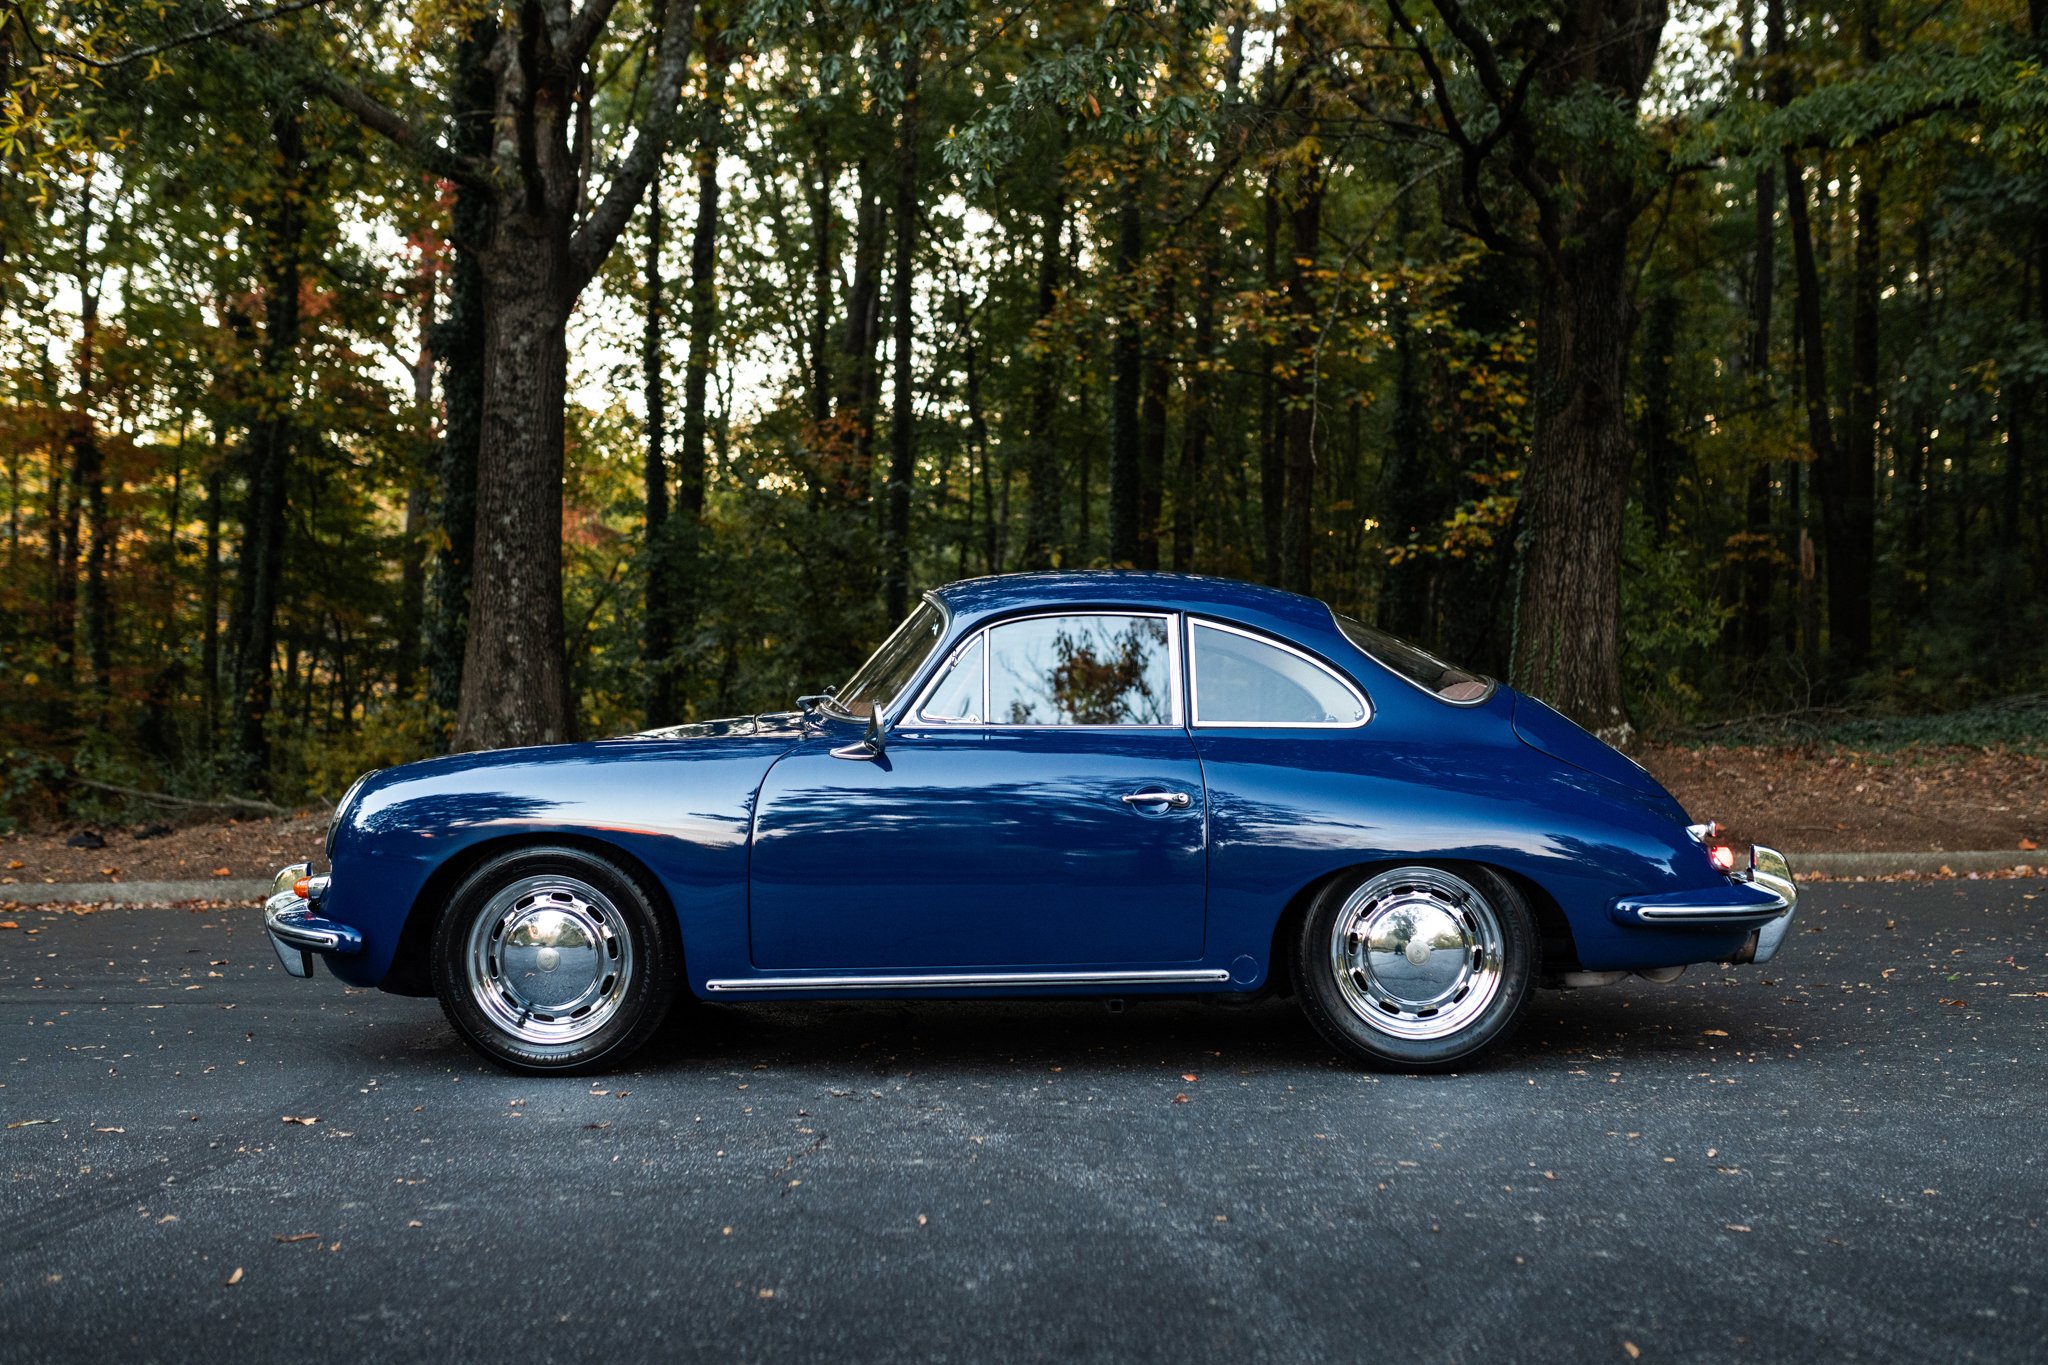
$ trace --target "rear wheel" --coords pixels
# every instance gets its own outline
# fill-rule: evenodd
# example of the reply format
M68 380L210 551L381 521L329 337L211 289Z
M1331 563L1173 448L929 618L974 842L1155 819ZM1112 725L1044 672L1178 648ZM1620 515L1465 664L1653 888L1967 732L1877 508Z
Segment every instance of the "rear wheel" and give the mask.
M433 948L434 984L444 1012L463 1038L489 1059L511 1070L533 1073L585 1072L621 1062L657 1029L673 1003L680 964L679 940L672 917L658 910L635 880L608 860L579 848L554 846L519 849L484 863L462 883L436 929Z
M1306 917L1296 944L1295 971L1304 1009L1317 1029L1339 1049L1376 1067L1406 1071L1438 1071L1458 1065L1513 1031L1529 1001L1540 941L1525 900L1508 879L1482 866L1412 865L1336 882L1319 895Z

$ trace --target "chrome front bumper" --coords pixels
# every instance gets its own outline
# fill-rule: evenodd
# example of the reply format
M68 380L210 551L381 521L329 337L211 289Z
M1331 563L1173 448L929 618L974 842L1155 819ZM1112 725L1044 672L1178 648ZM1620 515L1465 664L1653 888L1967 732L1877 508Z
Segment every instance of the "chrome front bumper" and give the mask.
M1766 846L1753 846L1749 870L1731 875L1727 883L1698 890L1619 898L1613 905L1612 916L1619 923L1636 926L1752 928L1750 938L1731 960L1740 963L1768 961L1780 947L1796 910L1798 891L1784 855Z
M264 904L265 930L282 965L289 975L299 978L310 977L313 954L347 956L361 952L364 943L359 930L315 914L314 904L327 879L309 877L309 865L301 863L281 868L273 880L273 891ZM301 879L310 882L311 897L300 895L296 888Z

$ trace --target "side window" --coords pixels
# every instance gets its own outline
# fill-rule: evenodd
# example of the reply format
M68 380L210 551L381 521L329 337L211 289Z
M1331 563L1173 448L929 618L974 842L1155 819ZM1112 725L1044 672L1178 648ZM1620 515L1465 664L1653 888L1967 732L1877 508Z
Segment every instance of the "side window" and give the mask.
M1322 665L1297 652L1262 638L1196 621L1190 631L1193 659L1194 720L1197 725L1301 726L1357 726L1367 719L1367 707L1358 692Z
M920 719L936 722L973 723L983 720L983 665L985 636L977 636L971 644L956 653L931 686L919 711Z
M1120 614L1078 614L1068 616L1032 618L994 626L989 632L989 721L999 725L1177 725L1170 623L1167 617Z

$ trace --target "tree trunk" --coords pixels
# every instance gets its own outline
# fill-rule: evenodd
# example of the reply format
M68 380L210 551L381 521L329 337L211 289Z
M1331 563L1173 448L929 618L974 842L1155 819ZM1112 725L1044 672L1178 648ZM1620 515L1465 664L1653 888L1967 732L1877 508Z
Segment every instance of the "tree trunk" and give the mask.
M1140 520L1137 564L1141 569L1156 570L1160 566L1159 541L1163 508L1168 399L1170 388L1176 290L1171 261L1163 260L1159 263L1161 274L1151 313L1154 320L1146 348L1140 426Z
M1026 468L1027 488L1026 529L1021 568L1034 569L1051 568L1053 550L1061 536L1061 503L1058 453L1053 437L1059 367L1055 347L1047 343L1033 362ZM1043 218L1041 248L1038 266L1036 316L1038 329L1045 329L1056 306L1066 212L1063 172L1056 169L1050 205Z
M875 421L875 351L877 342L883 239L887 224L879 177L864 160L856 170L862 193L855 225L854 264L848 291L846 323L837 378L838 391L834 417L840 451L836 476L827 482L843 501L865 501L869 496L872 471L872 446Z
M258 366L256 403L245 450L245 497L231 627L233 687L230 692L232 775L241 790L261 795L268 791L269 748L267 726L273 699L273 661L285 546L288 468L294 436L291 375L299 339L302 254L304 246L305 159L300 110L290 106L274 115L272 131L282 168L267 218L261 275L265 301L265 327Z
M425 479L415 479L407 492L401 541L401 576L393 671L394 691L400 699L412 696L420 671L426 580L424 536L431 509ZM423 258L419 272L420 302L420 341L413 372L415 408L427 424L422 441L432 439L435 427L430 417L435 363L433 344L436 327L439 267L431 258Z
M98 366L100 288L90 256L89 235L93 219L88 179L85 211L81 216L76 282L81 294L81 332L77 364L78 376L77 407L71 437L73 458L71 512L72 560L78 561L78 519L82 505L84 520L84 622L97 726L106 727L111 699L111 608L107 585L110 533L103 451L93 410Z
M455 747L457 751L566 741L571 737L561 586L562 481L566 374L566 322L577 293L570 269L566 215L500 204L491 246L484 254L484 379L476 501L477 537Z
M1879 402L1880 195L1876 154L1867 152L1858 163L1858 190L1854 207L1856 236L1852 268L1852 305L1848 431L1839 451L1840 463L1833 479L1833 506L1826 509L1828 599L1832 646L1843 672L1860 672L1870 658L1872 643L1872 597L1875 567L1875 505ZM1869 67L1880 59L1877 0L1858 0L1862 63Z
M1282 585L1301 594L1313 591L1313 517L1315 478L1314 438L1317 400L1316 319L1312 277L1320 251L1320 236L1324 183L1320 159L1312 157L1301 172L1290 214L1292 252L1287 280L1287 295L1292 322L1286 409L1286 460L1282 533Z
M822 431L831 416L832 370L830 353L830 324L835 309L834 284L837 272L835 233L837 213L833 198L835 165L830 148L830 119L820 112L811 119L814 164L810 198L813 237L812 290L810 405L812 425Z
M1269 338L1261 343L1259 371L1259 480L1264 578L1271 584L1281 580L1285 468L1281 445L1283 416L1279 403L1278 384L1274 372L1278 362L1278 349ZM1264 231L1263 242L1263 278L1269 299L1280 286L1277 262L1278 231L1281 211L1277 173L1269 173L1262 198ZM1269 320L1266 325L1269 335L1275 324Z
M666 441L666 391L663 370L663 307L661 171L657 161L646 209L642 356L645 421L645 446L643 466L644 526L644 585L642 659L647 681L642 720L649 729L675 723L675 676L671 660L675 642L673 584L668 562L672 554Z
M1828 373L1820 280L1803 171L1795 153L1788 148L1783 154L1787 212L1793 248L1795 283L1795 318L1802 361L1802 383L1809 444L1813 452L1811 476L1819 487L1824 539L1834 540L1827 528L1840 525L1839 513L1830 511L1839 494L1833 487L1838 462L1828 394ZM1815 588L1811 543L1801 543L1803 650L1811 658L1817 647L1817 631L1809 605ZM1824 569L1833 582L1833 547L1830 543ZM1831 629L1840 628L1831 618Z
M1113 267L1117 311L1113 327L1110 409L1109 498L1109 559L1114 566L1126 567L1139 563L1142 509L1139 416L1141 380L1141 327L1132 293L1142 253L1142 170L1127 166L1118 209L1118 229Z
M202 601L201 684L202 709L201 750L210 758L217 754L221 675L220 644L220 613L222 578L221 543L223 465L226 458L224 424L216 423L214 444L205 475L206 502L204 560L201 588Z
M1679 309L1677 294L1668 288L1658 293L1650 303L1640 369L1644 406L1642 443L1644 470L1643 509L1660 541L1668 532L1678 456L1673 437L1673 391L1672 374Z
M1611 743L1624 744L1632 732L1623 707L1618 653L1621 534L1631 456L1624 398L1632 317L1625 242L1611 238L1561 253L1544 279L1539 305L1533 440L1520 514L1526 542L1517 606L1513 681Z
M891 620L900 620L907 612L911 569L909 539L911 488L915 473L916 443L913 378L914 267L918 207L920 112L918 100L919 49L915 38L903 61L903 102L899 118L894 217L892 367L890 464L884 533L885 611Z
M1178 572L1192 572L1197 561L1197 545L1204 504L1203 481L1206 476L1212 420L1211 405L1212 371L1215 359L1215 304L1221 286L1218 242L1205 242L1198 277L1190 374L1174 506L1172 567ZM1241 27L1235 31L1241 39Z
M432 515L439 527L423 643L428 699L439 712L454 713L460 704L476 539L476 488L481 439L484 384L484 289L480 251L491 235L495 212L489 192L471 185L457 185L451 217L452 260L447 314L437 322L432 347L441 371L441 432L434 474ZM459 42L454 63L454 149L461 155L481 159L489 154L493 83L485 60L497 38L496 22L486 17L469 28Z

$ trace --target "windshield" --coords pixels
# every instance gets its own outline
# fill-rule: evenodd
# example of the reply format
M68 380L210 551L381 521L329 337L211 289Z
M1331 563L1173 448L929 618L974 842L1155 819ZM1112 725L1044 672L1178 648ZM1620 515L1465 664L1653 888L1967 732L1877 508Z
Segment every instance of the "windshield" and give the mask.
M1341 630L1357 647L1383 666L1445 701L1466 703L1480 701L1491 692L1491 680L1442 661L1419 647L1388 633L1334 611L1333 615Z
M830 706L840 712L863 720L901 693L938 641L944 626L943 614L929 600L919 606L834 696Z

